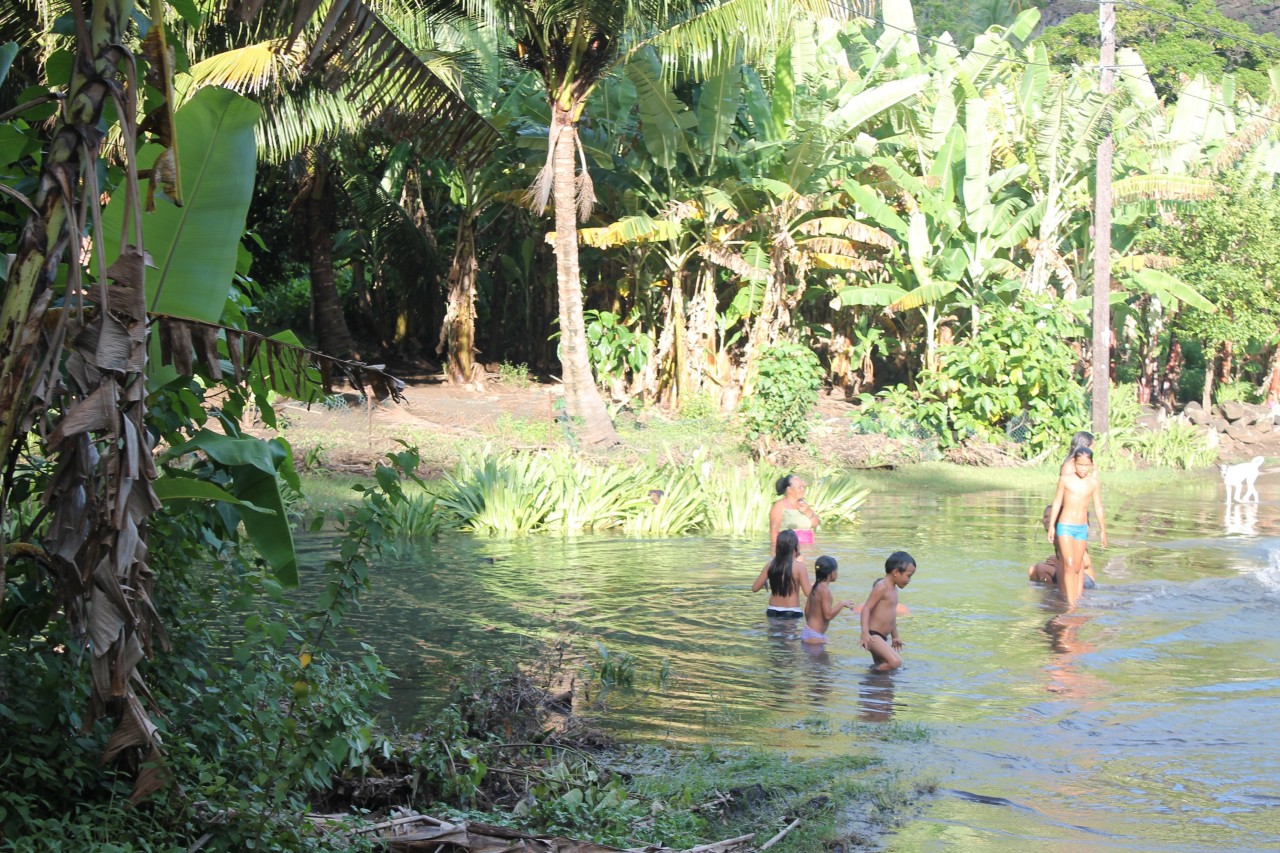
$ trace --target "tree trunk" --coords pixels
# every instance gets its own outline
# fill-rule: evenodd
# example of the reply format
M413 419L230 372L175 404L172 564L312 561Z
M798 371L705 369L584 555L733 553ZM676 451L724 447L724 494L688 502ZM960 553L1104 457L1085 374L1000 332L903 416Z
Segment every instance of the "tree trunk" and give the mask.
M1205 352L1205 374L1202 398L1202 405L1205 410L1211 410L1212 406L1212 395L1217 367L1217 359L1214 351L1206 347Z
M619 440L594 380L589 361L583 313L583 299L578 257L577 230L576 144L575 125L570 112L552 102L552 122L550 138L555 146L553 157L553 191L556 233L555 245L560 328L560 356L568 413L584 420L583 440L590 446L609 446L618 444Z
M470 208L464 208L459 223L456 248L448 278L448 289L446 314L442 324L436 354L444 354L445 373L453 384L469 384L474 380L475 364L475 287L478 268L475 251L474 221L470 214Z
M305 204L306 225L313 314L318 348L321 352L340 358L359 357L343 313L334 275L332 254L333 232L330 222L333 208L327 157L322 152L315 152L312 174Z
M1270 406L1280 405L1280 345L1276 345L1272 352L1268 374L1267 390L1264 402Z
M1160 383L1159 402L1167 411L1172 412L1176 406L1184 360L1180 341L1175 336L1171 335L1168 355Z

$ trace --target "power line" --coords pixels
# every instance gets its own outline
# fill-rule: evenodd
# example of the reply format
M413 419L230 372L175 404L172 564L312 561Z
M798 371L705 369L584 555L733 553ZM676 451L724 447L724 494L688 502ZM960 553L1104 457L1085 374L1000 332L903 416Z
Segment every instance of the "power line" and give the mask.
M1159 15L1172 20L1190 25L1198 29L1260 48L1280 57L1280 48L1260 41L1226 31L1159 9L1131 0L1111 0L1111 1L1135 10L1140 10Z

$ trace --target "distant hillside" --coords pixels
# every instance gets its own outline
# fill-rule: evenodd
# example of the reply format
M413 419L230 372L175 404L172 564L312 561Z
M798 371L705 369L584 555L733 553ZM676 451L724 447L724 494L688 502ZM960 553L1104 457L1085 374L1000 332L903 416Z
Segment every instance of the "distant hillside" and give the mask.
M1217 0L1217 6L1224 16L1245 23L1256 32L1280 35L1280 0L1266 0L1262 3L1255 0ZM1098 3L1085 0L1048 0L1044 5L1043 26L1054 26L1072 15L1083 13L1097 15ZM1143 0L1134 0L1140 4Z

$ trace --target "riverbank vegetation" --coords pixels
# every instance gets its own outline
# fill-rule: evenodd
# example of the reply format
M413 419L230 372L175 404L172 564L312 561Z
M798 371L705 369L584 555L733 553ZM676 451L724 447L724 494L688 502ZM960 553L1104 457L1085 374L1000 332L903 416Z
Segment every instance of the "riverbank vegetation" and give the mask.
M922 38L907 0L858 11L852 4L733 2L411 4L17 0L0 9L0 524L0 830L15 849L350 849L298 819L346 780L373 777L404 745L373 716L388 676L374 649L342 654L333 639L396 531L454 524L480 530L745 530L760 523L767 490L741 453L784 464L798 451L822 473L848 464L832 446L899 430L922 459L960 448L976 459L1044 459L1084 422L1089 383L1116 380L1136 406L1278 397L1277 300L1270 298L1277 211L1276 75L1224 61L1148 73L1141 51L1123 45L1118 92L1102 96L1092 67L1065 64L1069 40L1039 33L1037 10L1002 2L960 39ZM296 600L299 467L320 467L320 448L294 448L281 412L290 406L346 406L340 389L367 407L402 398L403 385L382 363L435 372L461 390L495 372L512 384L554 373L562 393L548 396L551 457L463 454L455 442L436 501L409 508L400 480L423 467L414 451L372 452L358 501L325 521L341 539L312 605ZM596 769L545 762L523 766L586 832L597 807L660 797L609 786ZM1117 140L1113 281L1091 281L1094 145L1108 127ZM1128 436L1116 413L1105 451L1190 466L1209 457L1191 428ZM1087 299L1112 292L1114 377L1088 377ZM460 797L485 774L449 741L420 759L450 766L435 797ZM835 473L813 492L829 521L853 514L862 486ZM665 462L661 435L596 464L580 457L614 448L628 430L681 434L688 454ZM810 410L823 389L858 403L848 422L815 424ZM653 825L687 840L707 837L692 822ZM534 415L504 427L533 445ZM703 471L691 435L717 455Z

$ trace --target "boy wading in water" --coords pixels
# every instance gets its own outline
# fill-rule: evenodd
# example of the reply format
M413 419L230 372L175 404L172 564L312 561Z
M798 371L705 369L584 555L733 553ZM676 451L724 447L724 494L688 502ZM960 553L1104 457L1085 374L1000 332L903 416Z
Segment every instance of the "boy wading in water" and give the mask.
M874 669L883 671L895 669L901 666L902 660L898 653L903 646L897 631L898 595L900 589L908 585L916 570L915 560L903 550L890 555L885 564L886 576L874 583L870 594L861 611L861 625L862 631L860 645L871 653L875 664Z
M829 556L821 556L815 562L816 580L807 599L805 608L806 624L802 630L801 637L803 643L812 644L823 644L827 642L825 634L832 619L844 608L852 608L852 602L846 601L834 603L829 584L838 579L838 567L835 559Z
M1073 452L1071 470L1061 475L1048 518L1053 527L1048 532L1049 543L1056 543L1062 556L1062 565L1056 573L1056 582L1069 607L1073 609L1083 590L1084 580L1083 568L1088 535L1088 515L1091 502L1099 526L1101 547L1107 547L1107 537L1099 484L1091 449L1079 448Z

